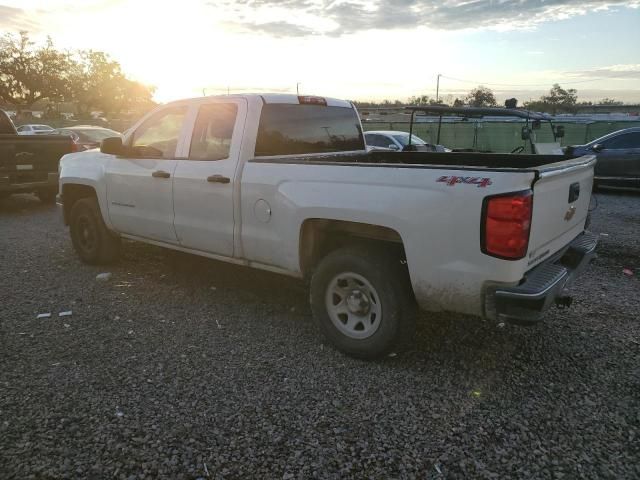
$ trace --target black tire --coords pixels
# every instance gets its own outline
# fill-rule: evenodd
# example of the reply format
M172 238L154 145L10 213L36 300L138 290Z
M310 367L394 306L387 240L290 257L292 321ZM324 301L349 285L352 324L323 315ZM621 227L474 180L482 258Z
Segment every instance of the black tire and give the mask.
M401 265L399 255L392 255L382 249L365 246L353 246L339 249L322 259L312 277L310 291L312 311L322 333L335 348L348 355L358 358L371 359L381 357L396 348L411 335L414 325L415 302L412 295L406 266ZM362 297L362 293L356 291L362 278L374 288L372 292L364 285L365 296L370 295L366 303L364 312L335 313L336 309L345 308L353 298L353 292ZM368 328L372 333L364 332L365 338L354 338L349 335L360 334L355 331L345 333L352 318L362 316L370 326L377 322L377 328ZM376 295L379 302L380 319L371 320L376 315L370 307L374 305ZM336 287L341 291L352 292L341 299L339 294L334 294ZM333 317L329 310L329 303L335 303ZM354 282L350 288L348 281L353 277ZM368 329L362 321L363 330ZM338 321L342 322L342 327L338 327ZM345 282L341 287L340 281Z
M47 188L49 189L42 189L37 191L36 194L40 201L45 204L51 204L55 203L56 199L57 192L57 188L55 189Z
M93 197L79 199L72 207L70 214L70 232L73 246L83 262L90 264L105 264L113 262L120 256L120 238L109 231L103 221L97 199Z

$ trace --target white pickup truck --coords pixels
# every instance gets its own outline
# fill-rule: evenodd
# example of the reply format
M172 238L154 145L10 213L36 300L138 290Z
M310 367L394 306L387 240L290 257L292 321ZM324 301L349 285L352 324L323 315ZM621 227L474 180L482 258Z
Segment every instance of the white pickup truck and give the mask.
M59 195L74 247L85 263L102 263L117 259L121 237L309 280L312 311L322 331L337 349L354 356L370 358L389 352L411 329L415 304L425 311L454 311L502 322L535 323L551 304L570 300L561 293L566 285L594 255L596 238L585 231L595 162L593 155L570 159L563 156L416 152L366 152L358 113L350 102L327 98L253 94L195 98L162 105L141 119L123 138L104 139L101 149L66 155L61 162Z

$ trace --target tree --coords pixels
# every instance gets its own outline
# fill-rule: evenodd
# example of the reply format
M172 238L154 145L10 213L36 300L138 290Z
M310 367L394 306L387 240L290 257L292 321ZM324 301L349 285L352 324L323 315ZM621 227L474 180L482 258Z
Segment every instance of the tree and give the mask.
M487 107L496 106L497 102L493 93L489 88L483 86L479 86L468 93L465 99L466 103L471 106L476 107Z
M550 90L548 95L544 95L537 101L525 103L525 107L532 110L550 113L554 115L559 112L563 112L574 113L577 102L577 89L571 89L565 90L558 84L554 84Z
M416 96L410 97L407 102L411 105L420 105L424 106L429 105L439 105L443 102L436 101L436 99L432 98L431 98L427 95L419 95L421 96Z
M57 51L49 37L44 46L38 47L30 40L27 32L21 31L18 36L7 34L0 39L0 100L13 105L19 109L30 108L37 100L48 99L54 101L62 100L71 95L68 73L72 62L68 53Z
M558 84L554 84L549 93L549 95L541 97L541 101L551 106L554 114L559 110L571 111L577 102L577 89L571 89L565 90Z
M125 110L136 110L150 107L153 103L152 96L154 89L126 78L119 63L111 59L107 54L90 50L77 52L77 57L72 69L71 78L71 83L74 94L74 99L79 115L87 114L93 110L99 110L105 113L119 113Z
M624 104L622 101L617 100L609 98L605 98L596 103L596 105L616 106L620 106Z

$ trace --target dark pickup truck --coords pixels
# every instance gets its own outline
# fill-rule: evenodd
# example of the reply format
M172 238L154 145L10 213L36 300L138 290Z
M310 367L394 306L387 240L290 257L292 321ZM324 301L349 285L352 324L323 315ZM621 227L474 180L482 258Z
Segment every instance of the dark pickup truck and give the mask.
M58 166L60 158L64 155L75 151L75 144L69 136L45 135L19 136L12 121L4 111L0 110L0 199L15 193L35 193L44 203L54 203L58 189Z

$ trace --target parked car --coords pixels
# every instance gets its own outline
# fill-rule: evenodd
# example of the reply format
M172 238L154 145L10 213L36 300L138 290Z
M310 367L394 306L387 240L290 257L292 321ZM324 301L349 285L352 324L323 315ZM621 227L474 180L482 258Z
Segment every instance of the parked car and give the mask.
M595 154L597 158L594 181L596 186L604 186L628 188L640 188L640 127L633 127L616 131L594 140L586 145L571 146L565 149L565 153L572 156L578 156L590 154Z
M18 135L45 135L56 134L55 129L47 125L37 124L28 124L17 127L17 131Z
M69 138L56 135L20 136L11 120L6 113L0 110L0 197L6 197L14 193L36 193L40 200L46 203L54 203L58 189L58 167L60 158L65 154L76 151L75 145Z
M111 137L117 137L121 135L119 132L109 129L103 127L87 125L80 125L78 126L66 127L57 129L57 132L62 135L67 135L71 136L78 146L80 151L87 150L99 147L102 140Z
M311 309L327 339L338 349L353 356L369 358L385 354L410 332L415 303L426 311L446 310L485 317L497 322L536 322L554 301L567 303L562 291L594 254L597 237L584 231L590 200L595 157L591 155L573 159L542 155L411 152L367 152L358 114L351 102L328 98L290 95L266 94L203 97L164 104L143 117L125 137L103 139L101 149L66 155L61 161L60 188L64 216L75 251L89 265L117 259L121 237L309 280Z
M404 151L409 145L409 133L401 131L368 131L364 133L366 144L369 150L379 150ZM415 148L416 151L449 152L452 151L441 145L433 145L426 142L414 134L411 137L411 143Z

